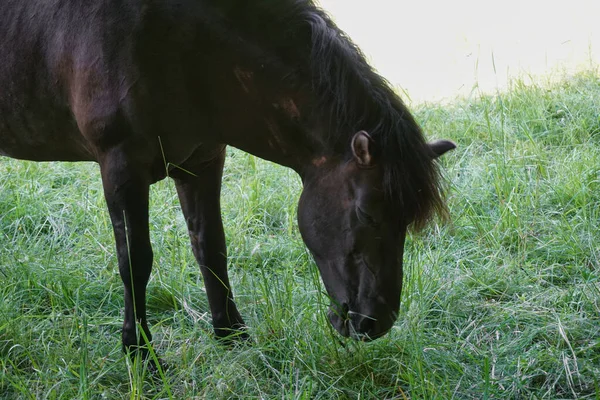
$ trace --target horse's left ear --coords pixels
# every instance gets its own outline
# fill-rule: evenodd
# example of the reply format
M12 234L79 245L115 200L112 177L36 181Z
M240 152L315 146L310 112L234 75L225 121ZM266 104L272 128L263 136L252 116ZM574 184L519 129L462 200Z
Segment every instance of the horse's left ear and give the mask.
M432 156L434 159L439 157L445 153L456 148L457 147L455 143L449 140L443 139L438 139L428 143L428 146L432 152Z
M373 141L366 131L358 131L352 139L351 145L354 158L359 165L364 167L368 167L372 165L372 155Z

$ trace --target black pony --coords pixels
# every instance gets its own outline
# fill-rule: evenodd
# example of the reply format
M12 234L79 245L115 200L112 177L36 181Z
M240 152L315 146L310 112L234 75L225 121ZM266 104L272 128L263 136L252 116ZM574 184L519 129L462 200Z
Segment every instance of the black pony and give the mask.
M370 340L386 333L396 321L402 284L402 257L407 226L422 226L434 212L445 212L439 189L439 172L434 158L455 147L451 141L426 142L416 122L393 90L367 63L358 49L311 0L59 0L2 0L0 10L0 155L38 161L98 161L107 204L114 229L119 267L125 290L125 315L122 336L124 349L135 349L144 342L136 333L136 321L150 340L146 317L145 292L153 261L148 224L149 185L168 176L175 181L194 252L203 274L217 337L244 337L244 323L234 302L227 274L226 249L220 211L220 189L226 144L296 170L305 185L298 206L299 229L315 260L331 300L330 321L341 335Z

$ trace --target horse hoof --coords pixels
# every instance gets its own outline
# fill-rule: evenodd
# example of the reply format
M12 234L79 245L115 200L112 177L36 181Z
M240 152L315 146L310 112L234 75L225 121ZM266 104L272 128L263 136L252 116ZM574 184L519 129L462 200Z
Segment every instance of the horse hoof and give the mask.
M147 367L150 374L152 378L159 379L169 370L169 365L160 358L156 357L156 359L151 357L146 361L148 362Z
M231 348L246 344L250 342L251 338L249 334L247 333L245 328L237 328L233 329L215 329L215 336L219 343L227 347Z

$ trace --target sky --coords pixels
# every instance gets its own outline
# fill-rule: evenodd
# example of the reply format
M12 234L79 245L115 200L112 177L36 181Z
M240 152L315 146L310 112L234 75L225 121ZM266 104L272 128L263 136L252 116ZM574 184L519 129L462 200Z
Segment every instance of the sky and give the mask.
M518 77L561 76L563 71L572 72L600 62L600 0L543 1L539 0L445 0L320 0L321 5L364 52L373 66L395 86L405 91L404 97L413 102L450 100L458 96L468 96L474 89L488 92L504 88L510 78Z

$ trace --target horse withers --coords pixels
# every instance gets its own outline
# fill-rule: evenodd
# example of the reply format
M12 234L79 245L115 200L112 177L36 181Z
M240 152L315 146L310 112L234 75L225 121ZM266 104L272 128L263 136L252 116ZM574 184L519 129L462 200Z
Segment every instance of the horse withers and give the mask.
M378 338L389 331L397 317L402 285L402 259L407 226L422 226L436 212L445 213L436 158L456 146L448 140L427 143L417 123L394 91L367 63L362 54L311 0L186 0L175 2L167 0L67 0L59 2L7 0L0 2L0 155L36 161L94 161L99 164L106 201L114 229L119 269L124 285L125 310L122 339L124 349L136 349L151 337L146 318L146 288L153 262L148 223L149 185L168 176L174 180L191 239L192 248L203 275L217 337L245 337L244 322L235 305L227 273L226 248L220 210L220 188L227 144L295 170L302 177L303 189L297 210L300 232L317 265L331 301L330 321L340 334L363 340ZM137 336L136 323L144 330Z

